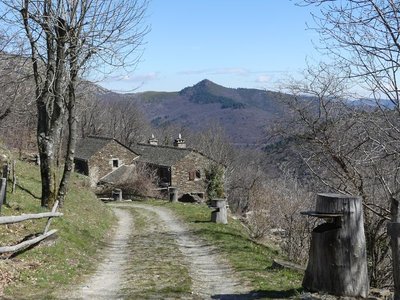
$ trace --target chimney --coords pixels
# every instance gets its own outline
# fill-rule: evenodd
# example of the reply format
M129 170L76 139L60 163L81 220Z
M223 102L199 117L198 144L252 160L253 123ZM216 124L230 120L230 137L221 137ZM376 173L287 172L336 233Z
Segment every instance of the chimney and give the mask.
M184 139L183 140L181 134L179 134L177 140L176 138L173 145L178 148L186 148L186 143Z
M150 139L148 140L148 144L157 146L158 144L158 138L157 140L154 136L154 134L152 134Z

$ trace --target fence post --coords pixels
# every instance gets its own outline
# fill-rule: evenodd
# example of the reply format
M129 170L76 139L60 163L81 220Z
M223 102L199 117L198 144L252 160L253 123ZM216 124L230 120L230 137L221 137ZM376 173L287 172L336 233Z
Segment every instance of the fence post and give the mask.
M9 166L8 164L4 164L2 170L2 176L5 180L5 185L4 187L5 189L3 197L2 204L7 204L7 188L7 184L9 173Z
M6 204L5 199L6 201L6 195L7 179L5 178L0 178L0 211L3 204Z
M17 180L16 171L16 160L13 160L12 169L12 193L14 194L16 187Z
M52 219L52 217L49 217L46 224L43 234L46 234L48 232ZM54 213L57 211L59 203L59 201L57 200L54 205L51 212Z
M367 297L369 288L367 269L366 248L363 217L362 202L361 198L347 195L331 194L318 194L316 202L316 211L304 212L302 214L325 219L327 222L315 227L312 233L308 265L303 280L303 287L307 290L313 292L326 292L338 296L363 297Z

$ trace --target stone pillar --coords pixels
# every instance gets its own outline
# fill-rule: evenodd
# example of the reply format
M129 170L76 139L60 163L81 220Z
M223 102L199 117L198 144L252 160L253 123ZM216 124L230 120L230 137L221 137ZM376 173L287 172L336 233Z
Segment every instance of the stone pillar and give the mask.
M227 200L225 199L215 199L211 200L211 206L214 210L211 214L211 222L223 224L227 224L228 223L227 216Z
M361 198L347 195L331 194L318 194L316 204L316 211L304 212L302 214L325 219L327 221L313 229L311 240L308 265L303 280L303 287L307 290L313 292L324 292L338 296L357 297L367 298L369 287L367 271L366 246L364 230L362 202Z
M168 190L169 194L169 198L170 202L178 202L178 188L176 187L169 187Z
M122 201L123 197L122 199L122 190L120 189L114 189L112 192L112 197L114 201Z

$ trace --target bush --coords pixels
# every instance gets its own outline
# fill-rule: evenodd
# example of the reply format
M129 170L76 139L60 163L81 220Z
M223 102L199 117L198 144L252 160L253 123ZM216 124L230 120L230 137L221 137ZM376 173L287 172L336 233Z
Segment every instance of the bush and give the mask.
M154 197L156 198L160 196L160 194L157 190L157 177L155 172L147 167L143 164L137 164L131 168L123 175L119 181L111 184L106 183L103 185L98 187L96 193L102 195L111 195L113 190L118 188L122 190L122 194L125 195L143 197Z
M222 198L225 196L224 189L224 170L222 166L215 164L213 164L205 171L207 180L207 193L208 199L211 199Z

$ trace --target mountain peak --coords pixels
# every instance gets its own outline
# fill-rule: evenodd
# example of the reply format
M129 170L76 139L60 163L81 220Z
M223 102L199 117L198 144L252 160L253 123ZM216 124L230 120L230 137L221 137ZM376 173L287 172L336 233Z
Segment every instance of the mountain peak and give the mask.
M199 82L193 85L191 88L204 88L208 89L213 88L224 88L224 87L215 83L208 79L204 79Z
M194 85L209 85L213 84L211 85L216 85L215 83L208 79L204 79L202 80L196 84Z

